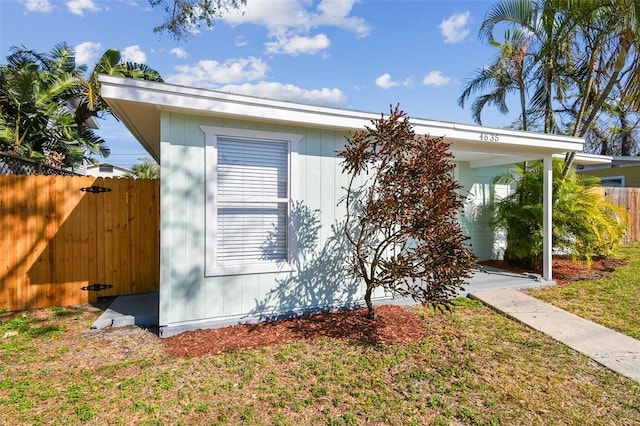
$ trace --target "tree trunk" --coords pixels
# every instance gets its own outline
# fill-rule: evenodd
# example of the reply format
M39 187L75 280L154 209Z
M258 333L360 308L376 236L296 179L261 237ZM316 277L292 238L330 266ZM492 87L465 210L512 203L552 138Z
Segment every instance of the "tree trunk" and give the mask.
M368 310L368 318L374 320L378 317L375 311L374 307L372 303L371 298L373 287L371 286L367 286L367 289L365 293L365 302L367 306Z
M631 156L632 150L635 144L635 141L633 137L633 128L628 119L626 110L621 109L619 113L621 146L621 156Z

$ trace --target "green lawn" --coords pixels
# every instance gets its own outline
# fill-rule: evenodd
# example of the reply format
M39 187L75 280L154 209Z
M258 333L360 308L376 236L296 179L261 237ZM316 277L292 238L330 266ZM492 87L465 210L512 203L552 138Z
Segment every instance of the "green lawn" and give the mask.
M638 311L640 298L640 245L621 247L615 257L627 260L628 264L620 267L609 277L605 279L589 281L579 281L528 292L531 295L575 314L583 318L588 319L637 339L640 339L640 315Z
M538 332L498 314L475 301L460 298L452 314L438 314L427 308L416 308L432 336L422 341L403 345L373 346L327 339L230 352L201 358L183 359L169 354L155 335L133 327L94 332L87 329L98 314L61 309L37 310L20 315L0 314L0 424L188 424L343 425L368 424L420 425L525 424L568 424L619 425L640 423L640 385L613 373Z

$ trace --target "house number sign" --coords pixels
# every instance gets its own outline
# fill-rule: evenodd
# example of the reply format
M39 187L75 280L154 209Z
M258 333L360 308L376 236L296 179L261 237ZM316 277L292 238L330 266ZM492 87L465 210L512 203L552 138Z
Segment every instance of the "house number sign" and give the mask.
M499 135L496 133L480 133L480 139L481 141L490 142L498 142L499 140Z
M484 142L499 142L500 140L500 136L496 133L480 133L480 140Z

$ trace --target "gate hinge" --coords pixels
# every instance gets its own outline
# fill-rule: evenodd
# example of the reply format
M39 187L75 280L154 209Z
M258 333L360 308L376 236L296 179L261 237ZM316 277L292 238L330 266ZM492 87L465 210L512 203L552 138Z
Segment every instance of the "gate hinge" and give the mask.
M111 192L112 190L113 189L104 187L96 186L89 186L91 187L80 188L80 191L94 193L94 194L98 193Z
M106 289L112 288L114 286L110 284L96 283L95 283L87 286L81 287L81 290L88 291L100 291Z

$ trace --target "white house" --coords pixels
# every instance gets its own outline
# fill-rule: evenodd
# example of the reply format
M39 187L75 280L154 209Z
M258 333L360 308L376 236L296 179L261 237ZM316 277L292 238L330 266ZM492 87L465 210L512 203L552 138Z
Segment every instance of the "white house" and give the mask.
M166 333L215 321L233 321L249 317L263 317L308 309L349 304L362 298L363 288L346 276L340 265L345 254L338 225L344 216L344 206L338 204L347 182L335 152L343 148L348 133L370 124L379 114L283 102L147 81L101 76L103 97L126 126L161 167L160 326ZM545 166L544 201L544 278L551 281L551 163L554 155L583 150L583 139L522 132L412 118L416 133L444 137L450 142L459 181L467 193L467 207L460 217L464 231L470 236L473 250L481 260L501 256L499 237L489 225L488 204L496 194L507 190L492 184L492 178L519 161L543 159Z
M116 165L106 162L104 162L99 164L86 166L86 175L90 176L103 177L108 177L117 178L125 176L133 176L132 170Z

